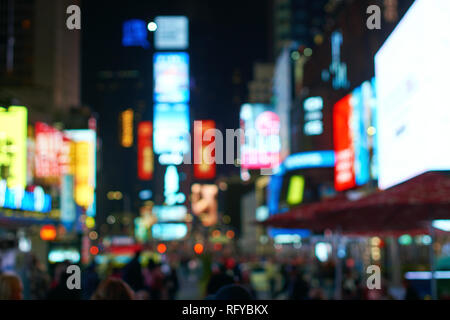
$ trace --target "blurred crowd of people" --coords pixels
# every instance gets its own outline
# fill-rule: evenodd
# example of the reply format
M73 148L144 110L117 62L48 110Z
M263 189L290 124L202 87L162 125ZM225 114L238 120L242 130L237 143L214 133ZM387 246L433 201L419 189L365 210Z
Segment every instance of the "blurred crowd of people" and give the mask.
M207 254L194 258L180 258L176 263L160 262L148 259L144 265L140 251L126 265L119 267L110 262L102 272L94 261L81 271L81 290L69 290L67 283L72 274L66 272L69 262L60 263L54 266L51 278L35 256L31 256L27 268L17 275L9 274L0 274L0 300L16 300L25 298L33 300L179 300L180 279L193 279L194 283L199 289L199 298L209 300L243 300L266 299L313 300L327 300L336 298L335 283L335 267L333 262L322 263L318 261L311 262L288 260L277 261L271 258L244 257L240 258L228 257L213 257ZM339 299L348 300L369 300L394 299L385 286L380 290L371 290L367 288L365 277L354 268L344 268ZM418 300L420 298L411 286L405 283L405 299Z

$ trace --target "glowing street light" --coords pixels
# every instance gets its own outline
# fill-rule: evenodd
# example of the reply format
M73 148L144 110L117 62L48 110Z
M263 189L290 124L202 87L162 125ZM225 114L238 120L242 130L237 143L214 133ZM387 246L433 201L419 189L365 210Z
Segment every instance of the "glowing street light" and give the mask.
M150 32L154 32L156 31L158 27L156 23L154 22L150 22L148 25L148 29Z

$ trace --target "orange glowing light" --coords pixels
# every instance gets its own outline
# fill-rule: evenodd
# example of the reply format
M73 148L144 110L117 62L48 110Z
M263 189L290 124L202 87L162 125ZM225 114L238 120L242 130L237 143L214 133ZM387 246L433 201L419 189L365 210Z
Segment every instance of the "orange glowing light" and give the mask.
M199 243L197 243L194 247L194 249L195 253L199 255L203 253L204 249L203 245Z
M226 237L229 239L233 239L235 236L235 232L231 230L229 230L228 232L227 230Z
M92 246L89 251L90 251L91 255L97 255L99 252L99 248L96 246Z
M57 235L57 231L55 227L52 225L45 225L47 226L43 226L40 231L40 236L42 240L47 241L51 241L55 240Z
M212 234L213 237L215 238L220 237L221 233L219 230L214 230Z
M161 254L165 253L167 250L167 246L164 244L158 244L157 249L157 251Z

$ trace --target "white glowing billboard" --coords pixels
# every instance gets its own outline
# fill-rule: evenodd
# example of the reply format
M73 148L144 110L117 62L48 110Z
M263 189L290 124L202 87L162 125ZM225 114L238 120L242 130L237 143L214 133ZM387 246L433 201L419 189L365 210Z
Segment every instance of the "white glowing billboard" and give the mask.
M189 76L189 55L184 52L175 52L169 53L166 52L162 53L156 53L154 56L154 101L157 103L188 103L190 99Z
M376 55L375 60L377 84L378 108L377 114L379 157L379 188L385 189L400 183L426 171L435 170L450 170L450 132L448 128L450 121L450 100L448 96L448 77L450 73L450 0L416 0Z
M161 155L167 154L172 155L182 155L190 152L190 141L189 137L190 129L189 106L185 104L154 104L154 131L153 135L154 143L154 152ZM161 156L159 161L165 164L181 164L179 163L173 163L173 161L162 161Z
M184 16L158 16L155 20L157 27L155 34L155 48L159 50L184 50L188 48L189 44L189 34L188 36L189 23L188 18Z
M245 104L241 107L240 118L240 127L244 132L244 136L241 140L241 153L240 158L242 169L272 169L277 167L280 163L281 142L280 141L280 117L275 113L270 105L258 104Z

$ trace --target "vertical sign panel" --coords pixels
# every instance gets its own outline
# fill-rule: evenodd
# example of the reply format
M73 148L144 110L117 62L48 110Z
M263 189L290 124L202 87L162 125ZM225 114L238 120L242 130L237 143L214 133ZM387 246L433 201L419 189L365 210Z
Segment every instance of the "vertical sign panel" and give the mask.
M96 132L92 130L87 129L85 130L70 130L66 131L67 135L75 144L75 200L78 205L88 209L86 212L88 216L94 217L96 213L95 208L96 170Z
M18 187L25 188L26 186L27 174L27 109L24 107L12 106L7 109L0 107L0 180L5 179L10 188Z
M134 112L132 109L128 109L121 113L120 118L120 124L121 128L120 133L121 146L125 148L129 148L133 146L134 140L134 133L133 135L134 127Z
M147 181L151 180L153 177L154 166L153 149L153 140L152 142L153 128L152 123L149 121L139 122L138 129L138 177L140 180Z
M156 53L154 56L154 101L158 103L188 103L190 99L189 76L189 54L182 52L175 52L171 53Z
M200 149L195 151L201 158L201 163L194 163L194 177L197 179L213 179L216 175L215 150L215 137L212 137L212 132L215 128L215 122L211 120L197 121L196 123L201 123L201 130L194 130L194 147ZM208 138L211 137L211 142L205 135L206 132L208 132Z
M353 117L351 103L351 95L347 95L346 97L337 102L334 108L333 120L334 124L334 144L336 156L335 177L335 186L336 190L340 191L355 187L356 186L354 164L354 140L351 128L352 124L351 123Z

